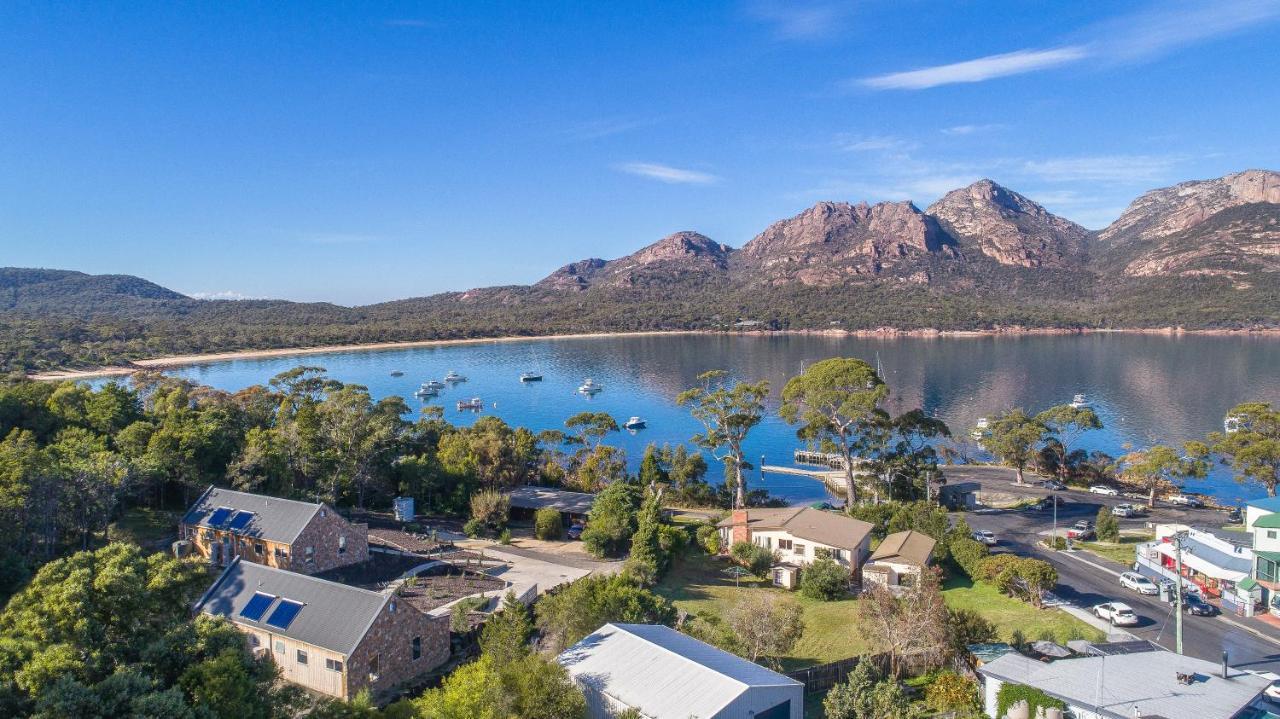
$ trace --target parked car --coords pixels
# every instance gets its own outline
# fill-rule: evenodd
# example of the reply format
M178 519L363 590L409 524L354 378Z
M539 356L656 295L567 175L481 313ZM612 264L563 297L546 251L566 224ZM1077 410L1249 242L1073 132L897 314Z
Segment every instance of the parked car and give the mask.
M1114 626L1132 626L1138 624L1139 620L1131 607L1121 602L1109 602L1094 606L1092 612L1099 618L1110 621Z
M1201 593L1200 587L1191 582L1183 581L1182 586L1183 598L1193 595L1198 597ZM1170 597L1174 597L1175 588L1175 584L1173 580L1169 579L1161 579L1160 585L1167 588Z
M1050 479L1042 482L1041 484L1044 488L1059 491L1066 490L1067 486L1063 483L1059 481Z
M1061 496L1055 494L1048 497L1045 497L1036 502L1032 507L1038 510L1045 510L1052 509L1055 503L1059 506L1066 504L1066 500Z
M1074 523L1073 527L1082 530L1091 529L1094 527L1093 522L1089 520L1081 519Z
M1240 508L1234 507L1227 511L1226 518L1227 522L1232 523L1242 522L1242 516Z
M1195 496L1179 494L1171 496L1167 500L1170 504L1192 508L1200 508L1204 507L1204 502Z
M580 540L584 529L585 529L584 525L580 523L575 523L569 527L566 533L567 537L572 540Z
M1119 492L1114 488L1104 485L1094 485L1089 487L1089 493L1112 496L1118 496Z
M1137 514L1132 506L1128 504L1120 504L1112 508L1111 512L1114 516L1122 518L1131 518L1137 516Z
M1095 531L1090 527L1083 528L1074 526L1067 529L1066 534L1067 538L1073 540L1088 541L1094 539L1096 535Z
M971 538L988 546L993 546L997 545L999 540L994 533L988 530L980 530L972 532Z
M1215 606L1206 602L1198 594L1185 594L1183 598L1183 611L1189 614L1199 616L1213 616L1219 613L1219 609Z
M1159 588L1156 584L1146 577L1135 572L1124 572L1119 577L1119 582L1121 586L1144 595L1154 595L1159 593Z

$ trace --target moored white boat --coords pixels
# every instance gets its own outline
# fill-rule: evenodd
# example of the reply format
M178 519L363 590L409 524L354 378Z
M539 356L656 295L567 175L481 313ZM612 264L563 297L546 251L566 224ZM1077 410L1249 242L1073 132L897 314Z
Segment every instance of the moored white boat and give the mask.
M645 420L637 416L632 416L624 423L623 427L630 430L641 429L645 428L647 424Z

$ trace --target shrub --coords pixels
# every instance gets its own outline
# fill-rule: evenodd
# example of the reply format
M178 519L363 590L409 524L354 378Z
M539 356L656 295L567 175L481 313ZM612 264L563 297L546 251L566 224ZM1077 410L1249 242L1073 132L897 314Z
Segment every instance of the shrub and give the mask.
M1020 559L1017 555L1009 554L999 554L990 556L982 560L978 566L978 576L974 579L979 579L983 581L994 582L998 576L1010 568L1017 564Z
M473 538L481 536L485 530L485 525L481 520L473 518L467 521L463 526L463 530L466 535Z
M809 598L830 601L839 598L845 594L850 576L848 570L829 557L821 557L803 569L800 578L799 588L802 595Z
M925 702L934 710L940 712L976 710L978 706L977 697L977 687L974 682L953 672L941 672L927 686L925 692Z
M1012 705L1022 700L1026 700L1028 704L1029 716L1035 716L1039 708L1051 708L1066 709L1065 703L1048 695L1036 688L1025 685L1006 682L1001 687L997 694L997 716L1005 716Z
M966 575L975 580L979 578L980 564L990 555L988 547L966 535L954 538L950 545L951 554L956 563Z
M1048 547L1055 550L1065 550L1067 547L1067 541L1064 537L1056 536L1046 537L1042 542Z
M988 557L980 565L979 572L983 580L991 582L1003 593L1023 599L1039 607L1043 592L1049 590L1056 584L1058 577L1056 569L1048 562L1027 557L1005 554Z
M689 535L685 527L667 524L663 524L659 526L659 544L663 552L669 555L679 552L686 546L689 540Z
M721 548L721 543L718 528L711 524L703 524L698 526L696 533L697 544L704 549L707 553L713 555L718 554Z
M560 512L550 507L546 507L538 510L535 515L535 521L534 532L537 539L550 541L559 540L563 538L564 531Z
M480 534L496 533L506 526L508 520L510 504L509 496L492 489L485 489L477 492L471 497L470 504L472 520L479 522L482 528Z
M510 545L512 540L511 533L509 529L503 529L500 533L498 537L498 542L503 545Z
M1095 524L1097 537L1099 541L1108 542L1118 542L1120 537L1120 532L1119 523L1117 517L1111 512L1110 508L1105 505L1099 509Z
M768 571L777 561L774 552L762 546L749 542L737 542L732 545L730 553L734 561L755 575L762 577L766 575Z
M998 638L998 630L994 623L972 610L966 609L947 609L947 628L953 652L959 656L965 656L968 645L995 642Z

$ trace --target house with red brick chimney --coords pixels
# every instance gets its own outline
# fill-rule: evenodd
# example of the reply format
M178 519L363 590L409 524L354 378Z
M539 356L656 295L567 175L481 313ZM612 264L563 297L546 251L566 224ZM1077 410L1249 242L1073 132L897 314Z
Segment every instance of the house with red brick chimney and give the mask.
M871 524L845 515L808 507L756 508L736 510L717 525L722 544L726 549L738 542L750 542L774 551L780 562L773 569L773 582L792 589L802 568L824 554L830 557L856 575L870 554Z

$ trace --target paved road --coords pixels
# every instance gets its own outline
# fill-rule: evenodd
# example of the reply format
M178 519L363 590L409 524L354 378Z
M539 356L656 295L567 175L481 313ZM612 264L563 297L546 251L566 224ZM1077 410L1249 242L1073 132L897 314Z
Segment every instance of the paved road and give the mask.
M1052 512L1031 510L989 510L967 513L964 517L973 529L992 530L1002 541L997 549L1039 557L1051 562L1059 571L1059 583L1054 593L1063 599L1085 608L1110 600L1122 601L1132 606L1141 619L1139 626L1124 628L1138 637L1151 640L1169 649L1175 646L1174 620L1171 605L1120 587L1114 573L1127 568L1087 552L1057 553L1043 548L1036 543L1052 527ZM1280 641L1259 636L1220 617L1184 616L1184 650L1187 654L1211 661L1220 661L1222 651L1227 651L1232 666L1258 671L1280 672ZM1080 518L1094 519L1102 503L1115 504L1117 498L1066 492L1072 499L1058 511L1058 527L1068 526ZM1149 521L1181 521L1194 524L1196 516L1221 521L1222 513L1209 510L1177 510L1175 518L1173 511L1157 509L1152 517L1141 520L1123 520L1122 525L1140 526Z

